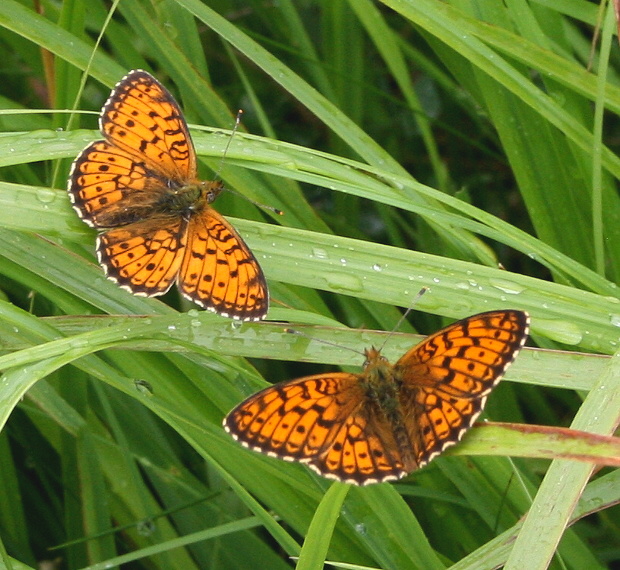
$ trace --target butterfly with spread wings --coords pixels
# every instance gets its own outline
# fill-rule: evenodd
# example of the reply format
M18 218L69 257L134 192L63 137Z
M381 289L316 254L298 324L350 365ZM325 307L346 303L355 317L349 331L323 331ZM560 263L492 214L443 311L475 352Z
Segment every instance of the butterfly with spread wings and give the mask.
M478 314L457 322L435 333L410 350L392 366L374 347L365 351L366 359L363 372L359 374L336 372L310 376L270 386L249 397L230 412L224 420L225 430L246 447L284 460L304 463L324 477L358 485L365 485L398 479L423 466L448 447L458 442L480 414L489 394L523 346L528 336L529 317L524 311L502 310Z
M225 316L243 320L258 320L265 317L268 307L268 289L263 273L255 257L232 225L210 205L223 190L222 181L200 181L197 177L197 158L187 125L179 106L167 89L146 71L134 70L125 76L114 88L100 115L100 129L105 139L90 144L75 158L69 179L68 190L73 206L84 222L101 231L97 241L97 256L108 277L133 294L144 296L156 296L166 293L176 280L182 295L204 308Z

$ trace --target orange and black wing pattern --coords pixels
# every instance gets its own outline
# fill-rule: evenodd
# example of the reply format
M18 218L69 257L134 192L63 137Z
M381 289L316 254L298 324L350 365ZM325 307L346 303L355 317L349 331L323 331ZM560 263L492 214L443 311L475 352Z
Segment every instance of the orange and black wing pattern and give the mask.
M183 295L200 305L221 315L242 320L258 320L264 317L268 309L269 295L267 285L260 266L249 248L228 221L210 206L201 213L190 218L187 234L187 249L180 269L179 287Z
M86 223L97 228L117 227L145 219L152 215L172 186L180 187L194 181L196 174L196 158L187 126L173 97L157 80L142 70L131 71L117 84L103 108L100 117L100 129L106 140L90 143L74 161L69 180L69 194L75 209Z
M156 296L166 293L177 278L186 245L187 234L186 230L187 222L178 216L173 218L153 218L109 230L99 236L97 242L97 253L99 262L109 278L117 282L119 286L138 296Z
M459 441L481 413L488 395L497 384L526 341L529 331L529 316L523 311L503 310L483 313L458 321L430 336L403 356L394 366L394 373L401 383L400 398L402 408L410 412L405 415L406 428L413 447L413 456L418 467L423 466L445 449Z
M107 142L142 161L154 172L158 172L169 180L182 184L194 180L196 176L196 155L187 125L178 104L166 88L147 72L140 70L135 70L126 75L117 85L103 107L100 117L100 128Z
M331 446L343 423L352 414L361 397L357 375L337 372L332 374L316 375L278 384L264 389L249 397L230 412L224 420L225 429L246 447L289 461L309 462L323 453Z
M363 388L361 375L345 373L328 373L281 383L267 388L251 396L231 411L224 420L224 427L232 436L246 447L288 461L296 461L305 464L324 477L358 485L362 485L400 478L407 473L389 425L374 416Z

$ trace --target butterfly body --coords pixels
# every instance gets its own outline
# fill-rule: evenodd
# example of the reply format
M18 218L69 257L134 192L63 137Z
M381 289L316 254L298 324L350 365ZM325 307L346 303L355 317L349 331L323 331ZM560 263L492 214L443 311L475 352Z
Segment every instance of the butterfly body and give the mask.
M392 432L395 447L398 451L397 455L400 459L393 458L396 463L408 472L417 467L406 426L407 403L411 395L401 375L378 350L373 347L365 351L366 358L363 373L358 376L358 380L360 387L364 393L364 400L360 407L360 413L367 416L365 420L367 425L389 425Z
M268 387L249 397L230 412L224 420L224 428L246 447L281 459L302 462L325 477L359 485L364 485L398 479L426 464L448 447L457 443L482 411L488 395L528 338L529 316L521 311L491 311L459 321L432 335L410 350L392 366L374 347L365 351L366 361L360 374L337 372L305 377Z
M177 215L189 221L192 216L202 214L207 207L211 204L223 189L222 183L218 181L206 182L197 180L192 183L176 188L171 188L161 193L159 200L153 205L152 215L163 214L169 213L173 215Z
M156 296L167 292L176 280L183 295L205 308L226 316L243 320L257 320L265 317L268 306L268 290L261 268L246 244L227 220L210 206L223 189L222 181L202 181L198 179L196 155L187 125L174 98L154 77L136 69L120 80L102 110L99 127L106 139L89 144L74 161L69 180L69 194L76 211L88 225L102 231L97 240L97 256L108 277L130 292L143 296Z

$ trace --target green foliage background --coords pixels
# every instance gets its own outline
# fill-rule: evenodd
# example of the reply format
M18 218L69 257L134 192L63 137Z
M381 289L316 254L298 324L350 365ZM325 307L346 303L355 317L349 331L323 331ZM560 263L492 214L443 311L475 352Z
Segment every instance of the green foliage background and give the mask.
M455 450L398 483L357 489L319 479L302 467L247 452L221 430L222 416L244 397L268 383L326 369L324 364L360 367L361 356L283 332L282 320L312 335L358 349L382 343L422 286L430 287L401 331L429 333L451 320L498 307L526 309L532 316L532 340L547 351L525 350L490 399L485 416L497 421L570 427L610 436L620 421L619 341L620 207L615 180L620 173L617 114L620 108L619 58L613 7L582 0L311 0L267 2L222 0L2 1L0 5L0 167L0 426L0 561L8 568L33 568L39 561L56 559L60 568L287 568L322 568L325 560L381 568L602 568L620 560L620 472L565 458L580 456L579 441L549 435L535 441L513 429L478 427ZM147 68L175 92L191 125L205 178L217 171L230 189L286 212L276 219L231 192L217 200L217 209L231 218L263 265L273 296L268 322L239 324L198 310L172 292L160 300L134 297L107 281L94 261L94 233L75 216L64 189L71 159L97 135L96 116L111 88L128 70ZM395 359L417 340L409 334L394 334L384 352ZM242 129L232 141L223 167L220 160L238 107L245 110ZM590 449L609 464L618 457L617 447L610 446Z

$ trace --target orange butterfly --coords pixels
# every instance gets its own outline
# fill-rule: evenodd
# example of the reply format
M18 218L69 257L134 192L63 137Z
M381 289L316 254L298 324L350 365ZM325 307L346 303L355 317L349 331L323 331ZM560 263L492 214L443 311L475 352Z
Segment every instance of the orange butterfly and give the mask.
M458 442L480 414L488 396L526 341L529 329L529 315L523 311L507 310L482 313L457 322L426 338L392 365L374 347L365 351L366 360L362 374L338 372L315 375L273 385L251 396L231 411L224 420L224 428L244 446L277 458L304 463L324 477L358 485L365 485L398 479L423 466L448 447Z
M75 210L88 225L105 231L99 235L97 242L98 259L109 278L136 295L155 296L165 294L176 280L183 295L203 307L221 315L243 320L259 320L265 316L268 308L268 289L263 273L255 257L230 223L210 206L223 189L222 181L201 181L197 179L197 158L186 122L178 105L166 88L144 70L133 70L117 84L103 108L100 117L100 128L105 140L89 144L74 161L69 180L68 190Z

